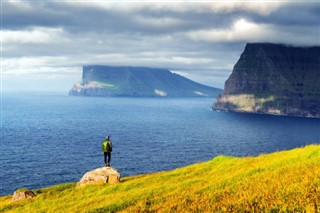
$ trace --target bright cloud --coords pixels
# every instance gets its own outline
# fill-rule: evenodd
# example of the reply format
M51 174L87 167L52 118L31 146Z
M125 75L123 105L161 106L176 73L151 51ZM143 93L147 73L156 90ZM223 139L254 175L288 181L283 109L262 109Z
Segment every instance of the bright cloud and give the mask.
M282 43L296 45L314 45L317 40L319 41L318 44L320 43L319 37L319 33L317 34L315 30L313 34L301 34L298 38L293 27L280 28L270 24L258 24L247 20L242 18L235 21L230 28L224 29L214 29L193 31L187 33L187 37L195 41L215 42L267 42ZM310 31L310 29L306 29L306 31ZM300 28L303 29L303 27Z
M222 42L250 41L252 42L262 40L269 37L270 39L270 35L274 31L271 26L263 24L259 25L241 18L233 23L230 29L221 29L223 30L218 29L202 30L190 32L187 34L192 40L199 41Z
M4 44L9 43L48 43L57 41L59 38L60 43L63 36L63 32L64 33L62 28L51 28L37 27L29 30L2 30L2 41Z
M175 62L183 64L208 64L213 62L215 60L211 58L198 58L184 57L174 56L168 59L172 61L173 62Z
M68 58L67 58L63 56L57 57L52 57L45 56L41 57L30 57L12 58L6 59L2 61L2 73L4 76L9 75L33 74L40 74L65 73L63 74L72 73L79 73L80 69L79 70L80 67L73 66L67 67L56 66L57 63L62 64L70 63L69 62Z

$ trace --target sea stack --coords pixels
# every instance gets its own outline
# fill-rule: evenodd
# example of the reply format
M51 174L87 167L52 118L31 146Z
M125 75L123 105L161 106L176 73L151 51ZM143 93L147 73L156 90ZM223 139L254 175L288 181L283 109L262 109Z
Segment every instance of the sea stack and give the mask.
M281 44L261 43L248 43L240 58L234 67L232 73L225 83L224 89L224 93L218 97L213 109L225 111L271 114L320 118L320 46L308 47L294 47Z

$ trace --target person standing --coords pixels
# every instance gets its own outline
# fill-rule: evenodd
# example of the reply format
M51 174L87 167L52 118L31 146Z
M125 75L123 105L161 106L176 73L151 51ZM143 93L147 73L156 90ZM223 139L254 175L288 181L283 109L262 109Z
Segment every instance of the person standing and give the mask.
M105 165L106 167L110 167L111 156L112 148L112 144L110 140L110 136L106 136L106 139L103 141L102 146L102 151L104 154L104 159Z

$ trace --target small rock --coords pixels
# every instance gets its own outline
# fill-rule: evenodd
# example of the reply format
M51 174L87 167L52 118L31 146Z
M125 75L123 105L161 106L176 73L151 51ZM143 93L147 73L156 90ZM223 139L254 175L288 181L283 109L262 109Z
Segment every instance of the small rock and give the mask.
M102 167L88 172L83 175L83 176L77 184L76 187L80 187L84 185L103 182L111 184L116 184L120 182L120 178L121 176L119 172L115 169L111 167Z
M27 198L31 198L35 197L35 194L31 191L27 190L23 190L23 191L18 190L14 192L12 199L13 202L14 200L14 202L22 200Z

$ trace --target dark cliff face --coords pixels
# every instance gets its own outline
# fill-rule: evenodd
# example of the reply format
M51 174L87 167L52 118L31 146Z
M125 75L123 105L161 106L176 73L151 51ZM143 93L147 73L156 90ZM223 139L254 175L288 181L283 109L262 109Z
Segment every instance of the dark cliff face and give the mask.
M82 82L75 84L69 93L71 95L96 96L107 96L152 97L156 96L179 97L188 97L207 96L211 97L216 96L223 91L222 90L202 85L176 74L172 73L166 69L139 67L119 67L95 65L88 66L84 66L83 69Z
M320 47L294 47L277 44L263 43L253 43L246 45L245 49L235 66L232 73L225 84L224 96L219 99L214 108L224 110L241 111L239 105L240 98L237 103L231 102L231 97L235 98L236 96L243 95L248 99L256 99L252 102L258 103L257 107L253 105L251 111L262 113L269 113L301 116L320 117ZM261 98L269 100L261 102ZM250 112L250 107L247 106L247 111ZM248 98L250 94L252 98ZM242 106L246 105L242 103Z

